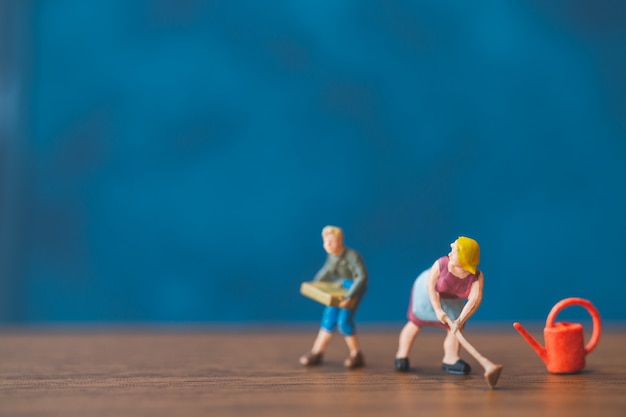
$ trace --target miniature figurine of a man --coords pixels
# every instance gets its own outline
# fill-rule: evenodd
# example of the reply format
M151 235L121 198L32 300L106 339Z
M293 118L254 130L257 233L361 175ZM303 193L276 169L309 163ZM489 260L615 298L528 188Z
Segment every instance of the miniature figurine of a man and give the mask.
M482 299L484 275L476 268L480 261L480 247L474 239L462 236L452 242L450 253L437 259L429 269L421 273L413 284L407 315L409 320L401 331L395 361L395 369L405 372L409 370L409 354L414 341L421 328L425 326L435 326L448 330L443 345L444 352L442 369L448 373L461 375L470 373L471 369L469 364L461 359L459 355L460 345L454 333L456 329L463 329L465 322L478 308Z
M344 235L341 228L334 226L327 226L322 229L323 246L328 255L325 263L316 275L313 281L332 282L340 282L348 290L338 307L326 306L323 312L321 327L311 350L300 358L300 363L305 366L317 365L322 362L324 352L336 327L344 335L349 351L349 356L344 362L345 367L351 369L360 367L364 365L364 360L355 329L354 317L358 306L366 290L368 275L365 265L359 253L354 250L344 246Z

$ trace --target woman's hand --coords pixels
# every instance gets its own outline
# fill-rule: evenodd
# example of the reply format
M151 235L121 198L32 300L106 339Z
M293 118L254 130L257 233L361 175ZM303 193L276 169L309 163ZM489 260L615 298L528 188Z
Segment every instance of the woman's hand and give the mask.
M465 321L458 319L457 320L451 321L448 324L452 333L454 333L457 331L462 331L464 327Z
M452 322L448 315L447 314L443 309L439 309L435 311L437 319L442 323L444 324L448 324Z

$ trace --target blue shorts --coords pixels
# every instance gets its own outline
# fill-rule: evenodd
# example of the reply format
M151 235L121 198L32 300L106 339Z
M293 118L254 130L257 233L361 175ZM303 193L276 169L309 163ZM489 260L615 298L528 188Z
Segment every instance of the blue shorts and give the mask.
M357 298L356 302L353 308L349 309L329 306L326 306L323 312L321 323L321 328L329 332L333 332L337 328L344 336L352 336L355 332L354 316L363 294L356 296ZM348 288L352 285L352 281L348 280L344 280L344 287Z

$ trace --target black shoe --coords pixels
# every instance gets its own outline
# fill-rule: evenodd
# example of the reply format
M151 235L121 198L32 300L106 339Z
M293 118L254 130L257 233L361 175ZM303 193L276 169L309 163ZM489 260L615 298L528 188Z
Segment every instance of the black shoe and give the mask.
M470 373L471 369L470 365L461 359L459 359L456 363L452 365L444 363L442 363L442 369L448 373L458 375L466 375Z
M395 361L395 369L400 372L408 372L410 367L409 362L409 358L405 357L406 358L396 358Z

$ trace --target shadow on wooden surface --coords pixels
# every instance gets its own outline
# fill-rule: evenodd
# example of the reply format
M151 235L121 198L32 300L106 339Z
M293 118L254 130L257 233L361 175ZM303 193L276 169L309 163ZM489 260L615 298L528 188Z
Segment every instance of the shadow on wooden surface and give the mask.
M5 330L0 333L0 416L35 415L92 416L107 415L192 416L201 415L224 416L383 416L447 415L482 416L623 416L626 408L626 366L624 351L626 332L613 329L604 333L596 350L588 356L586 370L576 375L550 375L534 352L512 328L493 330L467 328L465 335L483 355L505 366L496 387L493 391L485 383L481 366L464 351L463 356L473 367L472 374L465 376L448 375L441 370L443 331L425 331L417 337L411 358L411 373L394 372L393 363L399 329L361 329L361 340L367 365L362 369L347 371L341 365L348 352L340 336L334 336L322 366L305 369L298 364L298 357L310 348L316 329L309 331L281 329L261 330L198 329L183 331L150 329L90 330L42 330ZM539 341L544 341L541 332L534 332Z

